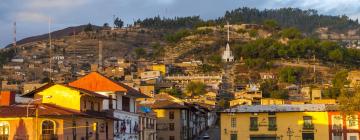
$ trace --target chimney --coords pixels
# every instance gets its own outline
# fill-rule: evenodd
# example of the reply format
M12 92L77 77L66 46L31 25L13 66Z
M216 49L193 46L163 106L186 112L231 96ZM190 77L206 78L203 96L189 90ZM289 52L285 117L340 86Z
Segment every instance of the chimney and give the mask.
M9 106L15 104L15 94L14 92L6 91L1 91L0 96L0 106Z

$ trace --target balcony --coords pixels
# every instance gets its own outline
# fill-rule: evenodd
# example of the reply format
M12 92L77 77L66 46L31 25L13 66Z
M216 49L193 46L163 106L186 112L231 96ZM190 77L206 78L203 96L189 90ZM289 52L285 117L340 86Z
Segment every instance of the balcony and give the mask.
M256 125L250 125L250 131L258 131L258 126Z
M332 127L333 130L338 130L338 131L343 129L343 128L342 124L333 124Z
M277 129L277 125L269 125L268 127L268 131L276 131Z
M303 127L304 130L314 130L314 125L312 124L304 124Z
M154 124L148 124L147 126L146 124L146 129L154 129Z

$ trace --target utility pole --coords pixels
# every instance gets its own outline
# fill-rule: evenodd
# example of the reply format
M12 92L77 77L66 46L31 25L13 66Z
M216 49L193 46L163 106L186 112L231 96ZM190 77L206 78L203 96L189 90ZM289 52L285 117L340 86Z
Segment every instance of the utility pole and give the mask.
M99 49L99 50L98 54L99 52L98 57L99 57L98 62L99 68L97 69L102 69L103 63L103 45L102 41L99 40L99 45L98 43L99 47L98 45Z
M50 69L49 73L49 77L50 81L49 82L53 81L52 80L52 43L51 39L52 41L51 36L51 19L49 16L48 25L48 32L49 30L48 35L50 48L49 53L49 69L50 67L49 71Z
M16 20L13 24L13 37L14 39L13 46L15 49L16 50L17 43L16 45L17 42L16 37L16 32L17 34L16 29Z

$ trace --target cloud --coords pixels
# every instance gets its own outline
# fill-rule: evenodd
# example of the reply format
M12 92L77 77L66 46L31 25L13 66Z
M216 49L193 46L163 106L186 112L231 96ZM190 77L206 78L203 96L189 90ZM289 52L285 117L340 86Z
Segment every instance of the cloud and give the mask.
M21 12L16 15L16 17L17 21L22 22L40 23L41 21L41 23L48 22L49 17L46 15L40 13L32 12Z
M46 9L53 8L70 8L75 7L86 4L87 3L92 1L90 0L28 0L25 5L25 7L33 9L37 9L48 8Z

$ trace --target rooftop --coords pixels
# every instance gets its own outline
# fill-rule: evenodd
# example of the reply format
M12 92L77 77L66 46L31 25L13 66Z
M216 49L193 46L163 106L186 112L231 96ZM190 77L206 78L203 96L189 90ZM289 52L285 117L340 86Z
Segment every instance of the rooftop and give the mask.
M324 111L337 110L337 109L334 105L316 104L303 104L299 105L251 105L253 106L247 105L242 105L233 107L222 111L223 112L243 113L262 112L319 112Z

